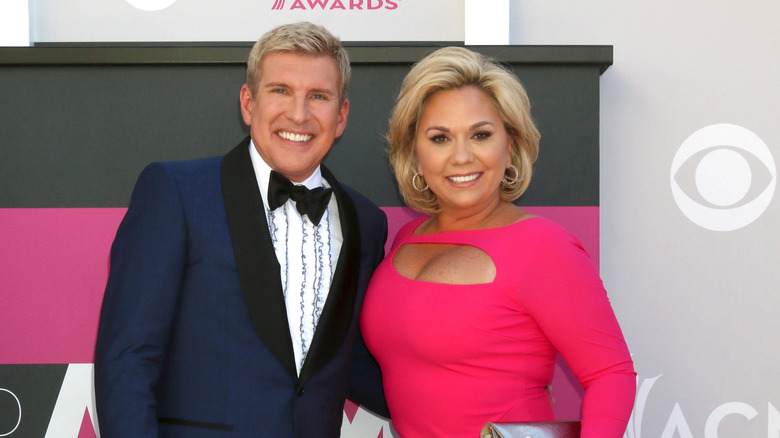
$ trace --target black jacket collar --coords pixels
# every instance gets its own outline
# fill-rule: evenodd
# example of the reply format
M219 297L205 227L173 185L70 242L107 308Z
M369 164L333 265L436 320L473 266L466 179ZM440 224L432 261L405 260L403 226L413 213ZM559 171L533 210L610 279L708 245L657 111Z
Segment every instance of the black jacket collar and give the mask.
M221 179L225 208L241 287L254 327L265 345L292 375L296 376L296 370L280 276L280 268L272 244L262 200L249 154L249 136L222 158ZM357 291L360 250L357 215L353 202L326 167L321 166L323 176L333 188L338 205L343 242L330 291L299 379L300 385L329 362L343 345L352 322Z

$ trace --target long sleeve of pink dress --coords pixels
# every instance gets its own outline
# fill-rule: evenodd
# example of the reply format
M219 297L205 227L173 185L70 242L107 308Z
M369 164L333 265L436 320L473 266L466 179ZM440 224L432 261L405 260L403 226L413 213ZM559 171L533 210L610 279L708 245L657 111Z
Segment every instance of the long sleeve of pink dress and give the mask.
M413 233L424 219L414 220L401 229L392 248L372 278L362 310L361 327L367 345L381 366L387 400L395 430L404 438L426 437L475 438L487 421L554 421L552 404L545 388L551 382L558 352L563 356L584 389L582 433L583 438L622 438L634 403L636 376L630 354L597 271L579 241L561 227L545 219L534 217L500 228L417 235ZM463 285L423 282L401 276L392 265L395 253L402 245L418 243L472 245L488 254L496 267L496 275L492 283Z

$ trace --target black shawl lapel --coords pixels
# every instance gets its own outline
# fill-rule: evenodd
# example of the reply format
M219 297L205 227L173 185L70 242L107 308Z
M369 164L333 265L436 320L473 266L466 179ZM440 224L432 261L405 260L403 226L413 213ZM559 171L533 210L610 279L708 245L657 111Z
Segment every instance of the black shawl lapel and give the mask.
M297 375L280 275L280 270L268 229L263 203L249 153L249 136L223 158L221 168L221 183L227 219L241 287L254 327L265 345L294 378Z
M343 241L330 290L299 378L299 386L330 362L338 351L342 347L351 324L356 298L360 269L360 240L357 213L354 204L348 194L341 187L327 168L323 165L321 169L323 177L329 182L334 191L338 205Z

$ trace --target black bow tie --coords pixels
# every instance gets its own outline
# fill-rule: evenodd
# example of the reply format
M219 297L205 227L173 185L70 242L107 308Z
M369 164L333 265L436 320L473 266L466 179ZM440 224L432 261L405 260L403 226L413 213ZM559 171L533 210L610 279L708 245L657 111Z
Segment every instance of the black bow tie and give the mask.
M331 188L318 187L311 190L302 185L295 185L288 179L272 169L270 177L268 195L268 201L270 209L274 210L287 202L288 198L296 202L296 208L301 215L307 215L314 225L318 225L328 205L332 191Z

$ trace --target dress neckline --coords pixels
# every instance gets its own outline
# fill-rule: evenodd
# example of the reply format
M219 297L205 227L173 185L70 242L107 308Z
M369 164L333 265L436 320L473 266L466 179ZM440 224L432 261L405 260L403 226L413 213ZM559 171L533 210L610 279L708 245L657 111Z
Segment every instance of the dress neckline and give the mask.
M434 243L447 243L460 236L464 233L480 232L480 233L497 231L519 226L526 226L522 224L528 220L542 218L538 216L530 216L509 224L498 227L472 229L466 230L456 230L424 234L418 235L414 234L419 228L428 218L424 217L416 219L409 223L413 224L412 229L403 239L404 241L393 248L392 252L388 254L392 271L394 275L407 281L450 287L462 287L489 286L494 285L498 274L498 266L493 258L489 249L479 241L466 243L458 241L457 245L466 245L475 247L486 253L491 259L497 271L496 276L491 282L483 283L468 283L464 284L456 283L445 283L415 279L406 276L400 273L395 265L395 257L398 250L403 246L409 244Z
M542 217L532 215L509 224L497 227L480 228L459 230L443 231L432 233L420 234L416 234L419 229L425 221L429 219L429 217L425 217L417 219L418 223L413 226L413 228L409 234L409 237L415 237L420 238L428 236L441 236L457 234L467 232L478 232L499 230L517 226L529 220L541 218Z

